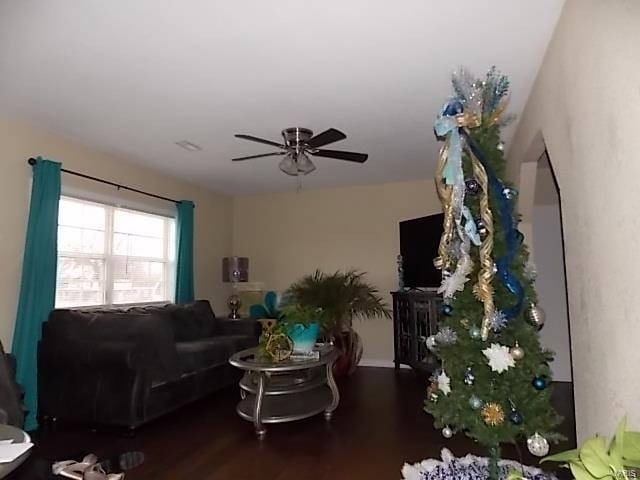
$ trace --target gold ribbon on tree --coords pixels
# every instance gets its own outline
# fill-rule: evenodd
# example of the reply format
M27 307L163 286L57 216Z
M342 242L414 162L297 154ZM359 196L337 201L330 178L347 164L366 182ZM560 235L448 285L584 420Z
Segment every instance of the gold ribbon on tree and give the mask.
M494 291L491 283L494 276L494 264L492 256L493 246L493 216L489 204L488 179L485 169L481 162L469 151L474 175L479 184L481 189L480 204L480 217L486 229L487 233L480 246L479 253L481 268L478 274L478 279L474 289L475 296L484 304L484 314L481 326L481 339L486 342L491 326L491 319L494 313L495 308L493 299Z
M491 325L491 319L495 311L494 300L494 291L491 283L494 276L494 264L492 256L493 246L493 217L489 203L489 191L487 174L482 164L468 148L464 147L471 160L473 172L480 186L481 191L480 202L480 217L486 229L487 233L479 248L479 254L481 266L474 289L475 296L483 303L484 313L481 325L481 339L487 341ZM453 135L448 135L447 140L440 151L436 173L436 187L438 195L443 206L444 219L443 230L438 249L438 256L434 260L434 265L441 270L449 269L451 265L451 247L456 227L455 211L456 207L453 203L453 195L454 185L450 184L443 180L449 157L449 145ZM481 120L478 115L467 112L455 116L457 126L465 129L479 127ZM456 210L461 210L459 205Z

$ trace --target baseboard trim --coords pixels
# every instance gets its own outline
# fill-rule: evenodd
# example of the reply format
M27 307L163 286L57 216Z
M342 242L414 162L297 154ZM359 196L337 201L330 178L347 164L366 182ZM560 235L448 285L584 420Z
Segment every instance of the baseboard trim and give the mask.
M358 366L368 367L391 368L395 368L395 365L393 361L386 360L366 359L363 358L360 362ZM400 369L410 369L410 367L406 365L400 365Z

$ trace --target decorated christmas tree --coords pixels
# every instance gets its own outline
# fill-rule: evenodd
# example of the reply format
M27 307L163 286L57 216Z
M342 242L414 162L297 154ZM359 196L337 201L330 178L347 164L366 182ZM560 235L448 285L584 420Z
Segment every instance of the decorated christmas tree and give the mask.
M547 455L550 442L562 439L554 430L562 420L550 405L551 362L554 353L541 347L538 330L544 325L544 312L538 305L534 287L535 271L529 262L523 235L518 229L519 218L515 211L518 192L503 180L505 167L504 146L500 138L500 129L509 119L505 114L509 93L509 80L492 67L484 79L476 79L463 69L454 73L452 81L455 94L445 105L435 124L436 136L444 141L435 178L444 213L444 230L435 264L442 272L442 284L439 290L443 295L442 318L438 332L427 339L427 346L439 358L440 366L430 379L425 406L445 438L462 432L490 449L489 478L497 479L501 444L526 440L530 453L539 456Z

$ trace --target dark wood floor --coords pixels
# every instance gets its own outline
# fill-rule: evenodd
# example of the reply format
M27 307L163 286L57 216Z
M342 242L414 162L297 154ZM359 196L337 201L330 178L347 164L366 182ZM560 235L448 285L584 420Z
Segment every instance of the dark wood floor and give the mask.
M432 426L432 418L422 412L425 383L417 379L412 371L360 367L354 376L339 382L342 400L330 423L321 416L289 424L271 425L265 439L259 442L254 435L251 423L239 419L234 410L239 397L236 389L230 389L198 402L141 428L136 438L125 439L116 432L101 431L94 433L79 428L36 434L38 442L34 455L52 459L64 459L82 452L91 451L104 456L127 450L142 450L147 461L127 474L127 480L227 479L240 480L287 480L398 479L403 462L414 462L430 457L438 457L442 447L447 447L459 456L470 452L483 453L479 447L460 434L447 441ZM559 384L556 388L557 406L566 417L563 431L570 439L566 444L554 449L573 447L575 442L572 398L570 384ZM518 458L514 448L504 451L504 457ZM524 463L533 464L538 460L527 455Z

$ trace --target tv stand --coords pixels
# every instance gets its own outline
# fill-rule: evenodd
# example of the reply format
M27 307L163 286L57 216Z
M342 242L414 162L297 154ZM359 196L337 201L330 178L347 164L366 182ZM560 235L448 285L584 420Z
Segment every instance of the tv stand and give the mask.
M394 362L396 370L402 364L410 366L419 373L430 375L438 365L436 358L426 347L426 339L437 332L442 298L435 288L428 288L423 290L414 289L410 290L391 292L393 299L394 347Z

